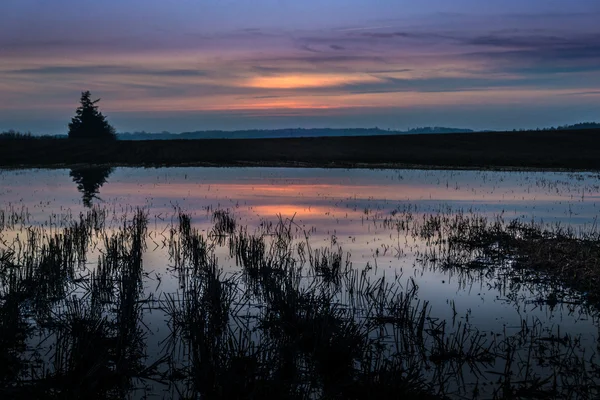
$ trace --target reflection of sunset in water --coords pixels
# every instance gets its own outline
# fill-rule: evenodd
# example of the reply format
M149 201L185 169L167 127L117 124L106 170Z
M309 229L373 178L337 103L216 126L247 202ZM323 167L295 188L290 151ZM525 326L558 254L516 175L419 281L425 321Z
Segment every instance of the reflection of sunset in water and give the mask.
M253 223L262 218L273 218L278 214L295 218L302 223L347 225L377 216L381 218L408 207L417 212L434 212L448 208L485 214L503 214L507 218L533 218L583 224L597 214L596 203L599 193L597 178L590 174L573 177L567 173L537 173L460 171L287 169L273 168L188 168L144 169L118 168L107 177L107 181L99 190L96 203L116 208L144 206L153 211L165 213L179 207L198 216L206 215L208 209L224 208L234 210L236 215ZM5 171L0 174L0 196L3 204L17 204L28 208L31 213L66 212L78 213L82 209L80 196L67 170L35 170L31 171Z
M329 213L331 209L324 207L303 207L291 204L277 204L275 205L261 205L252 207L253 211L262 216L275 216L280 215L285 218L300 218L321 217Z
M190 214L199 230L210 231L212 210L230 209L239 223L252 230L264 221L276 222L278 217L293 220L299 232L310 231L318 243L330 243L333 234L339 244L356 256L355 261L363 265L380 253L386 256L378 261L389 266L394 261L391 246L399 243L382 224L383 220L406 210L417 218L425 214L443 212L463 212L489 216L502 215L507 221L514 218L571 224L591 224L597 214L596 201L600 191L597 177L589 174L496 172L470 171L367 170L251 168L179 168L145 169L116 168L107 178L93 202L118 214L139 207L147 208L155 230L171 222L169 218L177 208ZM5 171L0 174L0 198L3 204L26 208L36 220L46 220L48 215L78 215L83 209L81 195L70 178L68 170L36 170L32 171Z
M211 198L234 199L250 201L261 199L266 202L279 198L294 198L301 202L307 199L318 201L324 199L352 200L354 199L392 201L428 200L467 202L474 203L524 201L556 201L564 199L564 195L553 193L542 193L535 191L523 191L518 188L505 189L488 187L478 188L459 188L442 185L429 185L418 183L373 182L369 184L350 182L343 184L306 184L288 183L274 180L269 184L251 182L245 183L204 183L191 181L152 185L139 183L135 185L125 182L118 182L106 186L102 191L105 196L123 196L131 194L155 198L187 199L186 200Z
M447 310L449 299L453 299L461 310L472 309L472 323L480 328L495 328L500 321L507 326L519 326L523 311L516 312L512 305L499 300L503 294L493 287L471 282L467 287L454 274L426 268L419 260L433 248L425 239L406 230L397 229L399 221L413 221L412 229L431 215L441 214L446 217L459 213L469 216L503 217L506 222L515 218L574 227L593 224L598 212L596 203L600 193L598 177L592 174L491 172L477 171L361 170L254 168L174 168L152 169L117 168L110 173L92 201L94 205L107 210L107 227L103 233L109 236L123 225L123 213L130 219L138 206L148 211L147 248L143 254L144 271L151 277L163 276L160 289L171 294L179 289L179 281L171 278L174 267L168 248L172 232L178 232L178 211L189 214L192 226L208 241L212 240L214 210L229 210L238 228L250 234L261 234L276 225L280 218L289 225L296 245L301 242L305 249L336 252L341 249L344 263L348 259L356 270L362 270L372 279L399 277L402 284L414 277L419 287L419 294L436 310ZM25 210L31 214L32 222L54 235L64 221L78 220L80 212L85 212L82 195L67 170L0 171L0 212ZM240 266L226 243L215 248L220 268L227 273L239 270ZM18 227L0 231L0 237L4 242L13 243L17 236L25 237L26 231ZM93 266L106 238L97 235L87 262ZM589 334L586 325L565 324L576 332ZM527 311L544 318L542 308ZM310 267L305 263L303 273L310 273ZM485 311L477 310L485 299ZM151 295L154 289L151 285L145 288ZM443 312L436 317L448 317Z

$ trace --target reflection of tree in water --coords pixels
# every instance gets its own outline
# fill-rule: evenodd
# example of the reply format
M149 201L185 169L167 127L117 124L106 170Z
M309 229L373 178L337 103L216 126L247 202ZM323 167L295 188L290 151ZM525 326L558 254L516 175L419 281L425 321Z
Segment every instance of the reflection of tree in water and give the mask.
M109 175L113 172L113 168L107 167L91 167L89 168L79 168L71 169L70 174L73 180L77 185L78 190L83 194L83 202L85 207L91 207L92 199L97 198L100 188L106 181Z

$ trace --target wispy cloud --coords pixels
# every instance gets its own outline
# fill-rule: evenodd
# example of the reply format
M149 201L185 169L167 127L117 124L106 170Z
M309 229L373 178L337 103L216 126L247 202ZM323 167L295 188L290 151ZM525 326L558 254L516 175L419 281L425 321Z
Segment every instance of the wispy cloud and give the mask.
M154 76L189 77L206 76L208 71L189 69L177 69L167 70L153 69L134 67L129 67L105 65L81 65L77 66L48 66L33 68L27 68L3 71L8 74L27 75L86 75L91 76L119 74L120 75L133 75Z
M542 18L532 15L505 16L500 25L494 18L459 15L436 17L435 23L420 24L403 21L376 23L347 28L289 29L246 28L211 32L160 28L144 36L137 28L128 33L102 31L95 36L82 31L81 36L69 36L66 28L45 36L33 32L20 37L0 36L2 59L0 66L0 107L16 110L71 106L78 92L88 88L102 97L108 110L168 112L179 110L206 112L252 110L253 115L265 115L274 111L307 115L313 110L360 109L429 106L447 107L454 102L465 104L513 104L517 96L530 102L549 102L549 96L592 97L600 88L600 28L587 24L588 16L567 13L557 27L557 16Z

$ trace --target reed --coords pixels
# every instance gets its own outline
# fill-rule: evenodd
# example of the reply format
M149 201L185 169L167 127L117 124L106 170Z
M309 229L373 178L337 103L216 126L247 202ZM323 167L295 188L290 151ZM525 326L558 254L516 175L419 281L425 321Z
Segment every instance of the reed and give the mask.
M600 370L595 356L578 336L567 335L534 319L524 319L519 329L490 333L478 331L450 302L449 318L438 318L429 301L422 298L416 280L399 275L389 276L353 268L350 256L337 244L312 250L310 236L291 219L279 216L274 223L263 224L253 232L237 224L229 213L214 213L214 228L204 233L195 227L190 216L177 209L163 237L169 265L180 286L156 299L146 291L151 276L144 263L149 238L147 210L136 209L110 221L108 212L93 208L60 228L12 225L20 235L0 249L0 393L3 398L109 398L142 397L162 386L174 398L349 398L398 397L428 399L459 398L560 398L593 399L599 395ZM497 269L519 271L518 279L542 275L558 277L577 291L581 278L568 280L566 261L582 268L585 279L592 278L597 237L592 233L582 236L566 230L544 230L535 225L462 215L441 214L419 219L408 210L378 221L399 237L420 239L428 246L417 255L425 267L452 270L466 278L471 274L492 273ZM158 353L148 354L153 332L145 323L152 313L160 313L169 332ZM229 254L238 269L226 270L216 254ZM535 287L555 294L554 301L561 302L561 293L543 284ZM95 251L99 261L90 267L89 254Z

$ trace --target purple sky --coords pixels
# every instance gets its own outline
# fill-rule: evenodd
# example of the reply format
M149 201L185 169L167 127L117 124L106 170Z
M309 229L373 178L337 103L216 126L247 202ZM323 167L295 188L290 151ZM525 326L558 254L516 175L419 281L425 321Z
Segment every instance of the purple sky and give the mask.
M209 0L143 1L1 0L0 11L0 130L12 128L40 133L64 133L82 90L91 90L94 96L103 98L100 107L119 131L145 131L302 127L379 127L397 129L429 125L495 129L544 126L600 119L600 0L503 0L404 1L398 0L254 0L238 1Z

